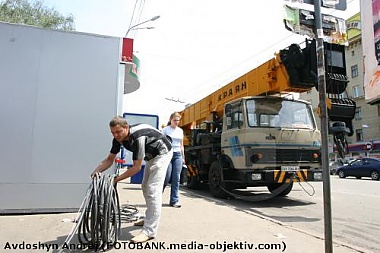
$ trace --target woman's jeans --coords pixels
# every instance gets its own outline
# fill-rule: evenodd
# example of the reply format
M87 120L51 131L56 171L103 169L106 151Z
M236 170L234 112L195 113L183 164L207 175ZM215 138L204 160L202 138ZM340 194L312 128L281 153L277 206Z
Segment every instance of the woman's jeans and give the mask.
M170 201L169 204L172 205L176 204L179 200L179 192L180 178L182 167L182 156L181 152L173 152L173 156L167 170L164 186L165 186L170 183L171 185Z

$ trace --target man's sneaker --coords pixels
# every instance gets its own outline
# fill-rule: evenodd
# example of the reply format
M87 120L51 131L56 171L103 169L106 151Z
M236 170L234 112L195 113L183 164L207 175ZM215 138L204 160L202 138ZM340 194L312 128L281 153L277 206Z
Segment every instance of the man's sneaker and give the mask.
M136 222L135 221L134 226L143 226L144 224L144 220L141 220Z
M154 238L155 237L150 237L145 234L146 233L141 232L136 236L131 239L132 244L133 243L143 243Z

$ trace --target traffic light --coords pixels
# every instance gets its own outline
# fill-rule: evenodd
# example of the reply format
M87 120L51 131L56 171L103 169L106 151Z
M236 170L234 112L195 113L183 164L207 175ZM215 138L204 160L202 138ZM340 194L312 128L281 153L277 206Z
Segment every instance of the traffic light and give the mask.
M292 44L287 48L280 51L280 57L288 73L291 87L298 88L310 88L314 87L318 90L317 62L316 47L316 40L305 40L306 45L302 50L298 44ZM345 49L343 45L333 44L324 42L325 77L326 83L326 92L332 94L340 94L344 92L348 83L348 79L346 73L345 53Z
M328 113L329 121L338 122L344 122L349 131L348 135L351 136L353 133L352 119L355 117L356 105L355 101L349 98L344 94L347 88L348 80L346 72L345 51L345 47L341 45L324 42L324 55L326 91L329 100ZM318 91L318 78L317 71L318 59L316 49L316 40L305 40L306 45L302 50L298 44L293 44L286 48L280 51L280 58L285 67L288 74L291 87L306 90L315 87Z
M346 71L345 48L345 46L341 45L324 42L324 50L325 70L326 92L330 94L342 94L346 89L348 82ZM311 50L316 50L315 40L312 44L313 49ZM318 91L318 84L316 88ZM316 67L312 66L316 69Z
M327 108L328 109L328 113L329 121L338 122L344 122L346 127L349 129L348 136L352 136L353 134L353 126L352 121L354 118L356 110L356 103L354 100L347 98L340 98L336 97L336 98L332 97L329 94L330 98L329 98L330 102Z
M348 97L346 93L346 89L348 84L348 78L346 72L345 47L346 46L324 42L325 77L326 83L326 91L329 101L327 109L328 109L329 122L344 122L347 128L349 129L348 136L352 136L354 134L352 120L354 119L356 110L356 102ZM318 84L316 88L318 91Z

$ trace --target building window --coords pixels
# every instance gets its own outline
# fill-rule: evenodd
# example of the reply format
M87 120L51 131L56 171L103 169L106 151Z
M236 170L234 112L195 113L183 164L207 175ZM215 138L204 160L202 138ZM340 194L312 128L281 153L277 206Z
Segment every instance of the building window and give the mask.
M355 56L355 51L353 49L351 52L351 56Z
M357 129L356 132L356 141L363 141L363 130L361 129Z
M361 96L360 89L359 85L355 85L354 87L353 85L353 97L355 98L359 98L357 97Z
M356 107L355 114L355 120L357 120L357 121L362 119L361 107Z
M358 65L353 65L355 66L351 66L351 77L354 78L358 76Z

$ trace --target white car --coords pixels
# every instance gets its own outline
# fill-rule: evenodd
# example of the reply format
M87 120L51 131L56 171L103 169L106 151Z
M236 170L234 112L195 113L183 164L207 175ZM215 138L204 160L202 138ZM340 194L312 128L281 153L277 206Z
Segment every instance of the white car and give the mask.
M349 164L353 161L357 159L357 158L352 157L348 157L344 159L344 165L348 165Z
M335 161L331 161L329 164L329 167L330 175L335 175L337 170L337 168L341 167L341 166L345 165L343 161L340 159L339 159Z

